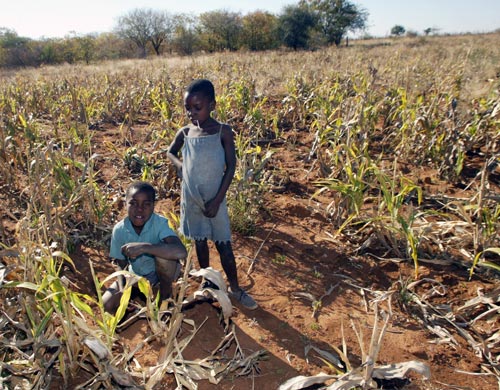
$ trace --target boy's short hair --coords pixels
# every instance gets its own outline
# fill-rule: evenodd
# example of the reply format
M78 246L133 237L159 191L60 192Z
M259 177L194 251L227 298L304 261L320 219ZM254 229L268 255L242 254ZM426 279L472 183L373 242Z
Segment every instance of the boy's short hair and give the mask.
M143 192L147 194L152 201L156 201L156 191L155 189L150 183L142 181L137 181L135 182L134 182L130 185L129 186L126 191L126 199L129 199L133 193L139 192Z
M186 93L191 94L196 93L200 93L211 101L215 101L215 90L212 82L206 79L197 79L192 82L186 89Z

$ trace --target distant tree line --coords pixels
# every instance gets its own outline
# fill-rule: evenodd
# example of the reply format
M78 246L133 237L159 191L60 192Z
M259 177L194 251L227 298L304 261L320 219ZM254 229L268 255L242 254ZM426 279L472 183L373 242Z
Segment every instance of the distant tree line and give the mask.
M419 34L415 31L410 30L408 32L405 27L401 25L394 25L391 29L390 34L393 36L401 36L405 34L408 36L416 36ZM428 27L423 30L423 33L427 36L431 34L437 34L439 30L438 28L432 27Z
M15 31L0 27L0 66L7 67L30 66L40 66L44 64L76 63L81 62L87 63L111 59L134 58L143 58L149 55L190 55L197 52L211 52L244 50L259 51L275 49L283 47L295 50L306 49L315 49L328 45L339 45L348 33L366 28L367 11L346 0L300 0L297 4L284 7L281 13L277 15L264 11L257 11L246 14L221 10L206 12L196 16L187 14L172 14L166 11L141 8L135 9L119 17L113 32L83 35L73 34L65 37L36 40L19 36Z

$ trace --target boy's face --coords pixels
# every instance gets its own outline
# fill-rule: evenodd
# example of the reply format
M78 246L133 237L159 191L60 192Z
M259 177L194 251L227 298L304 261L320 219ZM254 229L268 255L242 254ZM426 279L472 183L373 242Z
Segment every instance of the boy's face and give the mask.
M210 114L215 108L215 101L210 101L207 97L200 93L186 93L184 99L184 103L185 107L188 117L193 124L197 126L201 126L204 122L210 118Z
M154 211L154 205L155 203L148 193L141 191L137 191L132 193L126 198L127 210L128 216L133 226L138 227L143 227L150 218Z

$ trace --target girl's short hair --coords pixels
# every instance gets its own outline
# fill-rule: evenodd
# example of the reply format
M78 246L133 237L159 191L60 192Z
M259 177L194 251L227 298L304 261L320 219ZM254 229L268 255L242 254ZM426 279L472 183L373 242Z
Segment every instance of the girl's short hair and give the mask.
M138 192L143 192L147 194L151 201L156 201L156 191L155 189L150 183L142 181L137 181L135 182L134 182L130 185L129 186L126 191L126 199L128 199L134 194Z
M215 90L212 82L206 79L196 79L187 87L186 91L188 94L199 93L206 97L211 101L215 101Z

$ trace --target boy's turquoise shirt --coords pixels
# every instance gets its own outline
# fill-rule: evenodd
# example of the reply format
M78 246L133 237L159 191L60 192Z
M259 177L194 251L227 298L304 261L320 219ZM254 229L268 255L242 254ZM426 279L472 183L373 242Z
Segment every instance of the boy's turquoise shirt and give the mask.
M177 236L175 232L169 227L168 219L154 212L145 224L140 234L136 233L128 217L126 217L117 223L113 229L109 257L121 260L129 260L131 267L131 271L138 275L143 276L155 271L155 264L154 257L149 255L142 255L135 259L130 260L125 257L121 251L121 247L128 243L137 242L141 242L153 244L159 244L165 238L171 236Z

